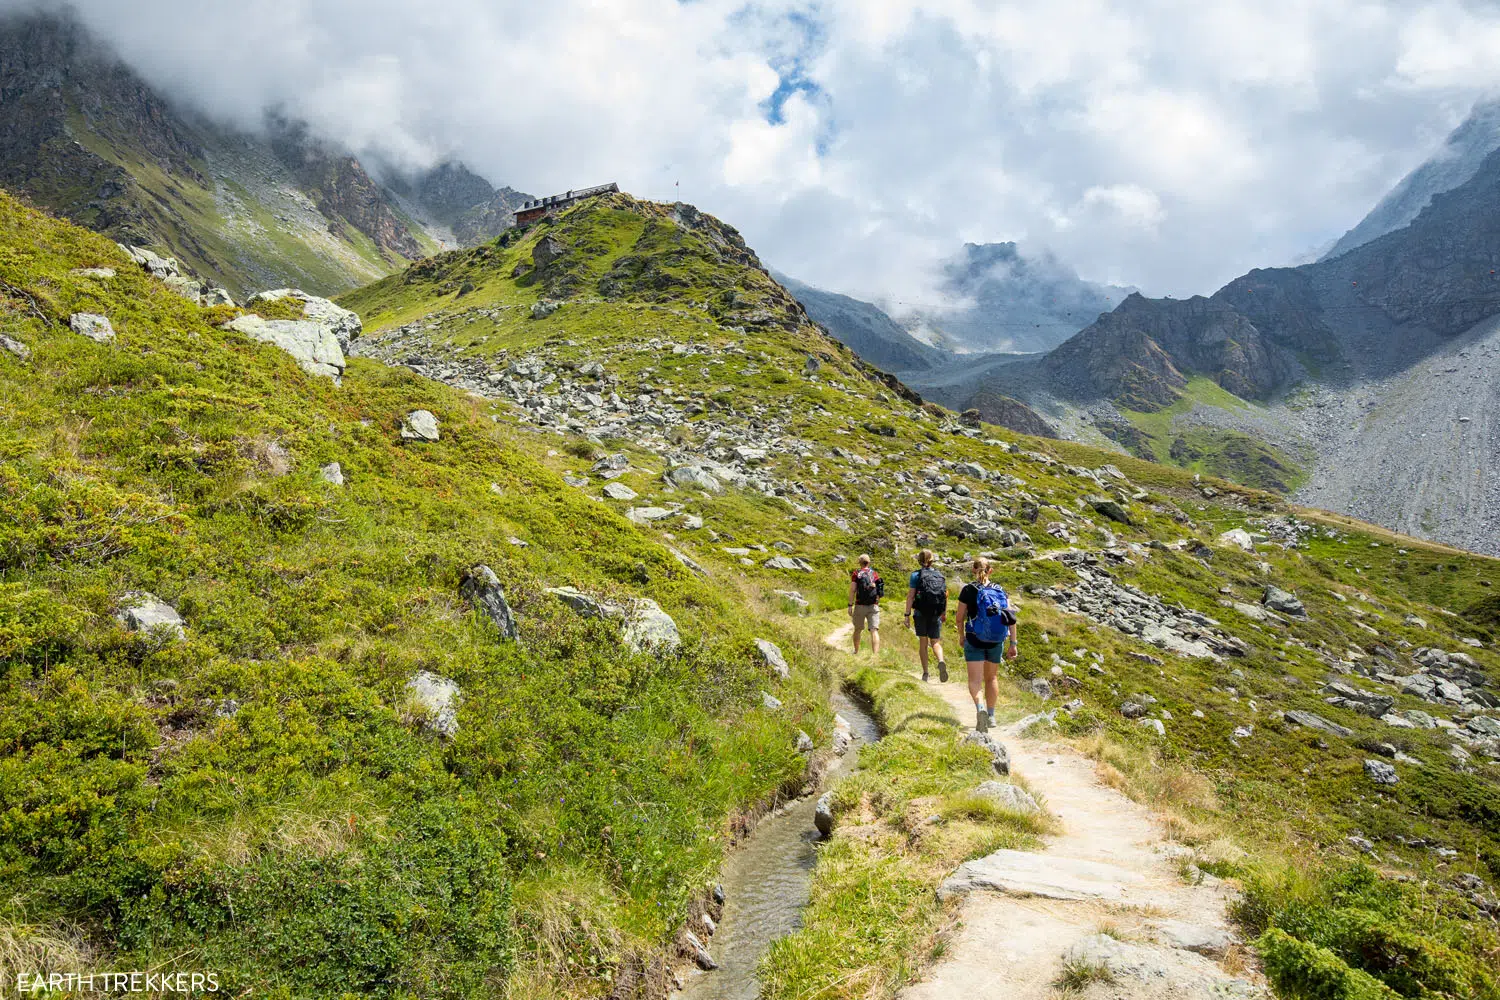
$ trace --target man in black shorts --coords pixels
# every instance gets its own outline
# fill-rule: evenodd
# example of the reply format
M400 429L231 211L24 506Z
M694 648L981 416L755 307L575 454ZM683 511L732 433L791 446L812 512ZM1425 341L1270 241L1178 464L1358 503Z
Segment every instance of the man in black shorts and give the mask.
M935 555L931 549L922 549L918 558L920 568L910 575L905 617L908 625L912 626L919 641L919 656L922 667L922 681L929 681L929 646L937 659L940 682L947 682L948 673L941 642L941 628L946 618L947 591L945 577L934 567Z

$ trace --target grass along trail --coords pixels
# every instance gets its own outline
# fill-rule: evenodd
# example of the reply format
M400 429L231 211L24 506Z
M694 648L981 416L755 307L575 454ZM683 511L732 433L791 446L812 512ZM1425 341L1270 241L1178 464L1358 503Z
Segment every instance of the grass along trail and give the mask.
M1193 850L1170 840L1148 810L1100 780L1094 761L1065 744L1023 737L1013 722L990 730L1009 751L1012 776L1019 776L1060 823L1061 833L1045 837L1042 853L1002 850L963 865L941 885L940 895L960 900L959 925L924 979L901 993L904 1000L1055 1000L1059 998L1160 998L1270 996L1244 968L1246 952L1230 932L1227 911L1232 892L1212 876L1188 877ZM950 665L950 682L931 685L966 726L975 717L962 662ZM848 650L852 626L844 624L825 637L829 646Z

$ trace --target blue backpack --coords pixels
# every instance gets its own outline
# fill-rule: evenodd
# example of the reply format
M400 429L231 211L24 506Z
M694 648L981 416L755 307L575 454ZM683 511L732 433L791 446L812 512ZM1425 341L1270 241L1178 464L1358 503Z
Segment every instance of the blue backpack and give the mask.
M975 616L968 625L968 631L978 641L992 644L1002 642L1008 635L1010 626L1015 620L1013 615L1009 612L1008 597L1004 589L995 583L978 587Z

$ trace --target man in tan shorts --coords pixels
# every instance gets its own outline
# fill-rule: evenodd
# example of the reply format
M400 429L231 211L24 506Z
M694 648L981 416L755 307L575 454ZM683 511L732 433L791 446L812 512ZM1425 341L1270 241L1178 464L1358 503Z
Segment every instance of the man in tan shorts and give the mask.
M871 565L871 557L867 554L861 554L858 558L858 568L851 573L848 596L850 617L853 624L853 648L856 655L860 650L860 634L862 629L869 629L872 652L878 657L880 644L879 634L880 610L878 602L884 591L883 581Z

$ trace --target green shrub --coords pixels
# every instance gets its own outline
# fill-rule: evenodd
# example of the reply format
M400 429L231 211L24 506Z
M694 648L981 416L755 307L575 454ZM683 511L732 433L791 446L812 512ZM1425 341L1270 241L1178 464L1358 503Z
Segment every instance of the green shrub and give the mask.
M1398 1000L1398 994L1365 972L1351 968L1335 954L1327 949L1297 939L1277 928L1272 928L1257 938L1255 945L1262 958L1266 975L1280 996L1294 1000Z

